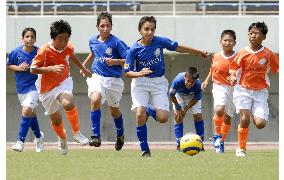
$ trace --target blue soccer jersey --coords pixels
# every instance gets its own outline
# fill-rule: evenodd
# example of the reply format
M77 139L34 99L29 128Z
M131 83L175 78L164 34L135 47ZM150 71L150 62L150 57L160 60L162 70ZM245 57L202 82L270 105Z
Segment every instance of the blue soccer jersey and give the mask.
M111 36L104 42L100 42L98 39L99 36L95 36L91 38L90 37L89 44L90 49L94 56L94 58L92 66L92 71L95 73L105 77L121 77L122 75L122 66L118 65L108 66L105 61L106 58L119 59L126 59L127 53L127 51L129 48L125 43L113 35L109 35Z
M194 99L199 100L202 98L201 84L199 80L196 80L194 86L188 89L185 85L185 81L184 76L185 76L185 72L181 73L179 73L175 78L172 83L170 89L170 96L174 96L177 93L181 95L186 96L193 95L194 97Z
M125 72L132 71L140 72L143 68L149 68L153 72L145 77L151 78L164 76L165 72L165 66L163 53L163 49L166 48L167 50L174 51L178 48L178 43L169 39L161 37L158 37L154 36L151 45L147 46L142 45L137 42L131 47L126 59L125 68L124 66Z
M16 87L16 92L19 94L24 94L36 89L35 82L37 79L37 75L33 74L31 74L29 70L25 71L15 71ZM33 51L29 53L23 50L23 46L20 46L16 48L9 54L8 61L5 63L8 65L16 65L18 66L24 62L25 62L30 65L31 65L33 59L36 55L37 53L38 47L34 46L34 50Z

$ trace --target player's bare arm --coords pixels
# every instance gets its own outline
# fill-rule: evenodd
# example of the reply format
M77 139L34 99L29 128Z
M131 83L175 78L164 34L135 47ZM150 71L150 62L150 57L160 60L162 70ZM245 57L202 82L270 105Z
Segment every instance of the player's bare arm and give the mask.
M41 67L31 66L30 68L30 72L33 74L41 74L48 73L52 72L57 73L59 74L63 72L64 68L64 65L62 64L58 65L57 65L45 67Z
M232 85L235 85L237 81L236 74L236 70L230 70L229 73L230 75L225 79L229 80Z
M174 116L176 118L174 119L181 120L184 118L184 114L182 110L182 108L178 102L175 96L171 96L170 94L170 99L173 104L174 104L175 108Z
M143 77L147 75L152 73L153 72L149 69L151 68L143 68L142 70L138 72L130 71L126 73L125 74L126 77L129 78L134 78Z
M105 61L108 66L118 65L123 66L124 66L125 60L126 59L118 59L106 58Z
M212 75L211 69L210 67L208 74L206 78L202 83L201 85L201 89L205 92L207 92L205 90L207 87Z
M29 64L28 64L25 62L24 62L18 66L16 65L7 65L7 68L12 71L27 71L29 68Z
M179 45L176 50L176 52L185 53L196 55L201 56L202 58L206 58L210 55L209 54L207 51L203 51L199 50L193 48L180 45Z
M184 113L185 115L188 110L189 109L193 107L193 106L199 101L194 98L192 98L190 102L189 100L189 102L184 108Z
M79 67L83 74L83 76L91 77L92 75L92 74L86 67L85 69L85 65L84 67L82 63L81 65L81 63L76 55L74 55L70 57L71 61L76 65Z

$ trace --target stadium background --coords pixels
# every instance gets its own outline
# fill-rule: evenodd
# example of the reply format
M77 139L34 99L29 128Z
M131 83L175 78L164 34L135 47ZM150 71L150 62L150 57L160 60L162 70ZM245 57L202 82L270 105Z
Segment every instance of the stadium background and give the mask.
M278 54L279 34L279 16L214 16L156 16L157 20L157 25L156 36L164 36L177 41L181 44L187 45L196 48L207 50L211 54L221 49L219 42L221 30L228 29L232 29L236 31L237 35L237 41L236 50L248 45L247 29L252 22L263 21L267 23L269 30L267 37L263 44ZM83 61L89 51L88 44L88 40L92 35L97 34L96 26L96 16L7 16L6 37L6 50L8 54L15 47L21 44L21 33L24 27L34 27L37 31L37 40L36 45L40 46L50 40L49 33L49 27L52 22L59 19L67 20L72 25L72 35L71 40L81 61ZM279 138L279 74L270 76L271 84L269 91L270 120L266 128L260 131L251 124L249 142L278 142ZM15 82L13 73L7 71L6 76L6 138L7 142L15 141L17 136L20 115L21 110L15 90ZM166 76L170 83L177 73L185 70L188 65L195 66L199 69L201 75L200 79L203 81L207 74L210 64L210 60L204 60L193 56L166 52L165 56L166 68ZM81 76L77 67L71 66L71 75L74 81L74 88L75 102L79 109L81 130L85 135L90 136L91 132L89 117L90 101L87 96L87 86L85 80ZM137 30L138 22L141 16L119 16L113 15L113 28L112 33L126 42L129 46L140 37ZM137 141L135 129L135 114L130 111L131 104L130 89L130 84L131 80L124 78L125 86L121 103L121 110L124 115L124 119L126 141L131 142ZM171 110L170 118L167 124L160 124L151 119L147 122L148 130L148 137L149 141L174 142L173 123L173 114ZM207 140L212 135L213 131L212 117L213 113L213 99L210 90L212 86L210 86L202 98L203 116L205 123L205 136ZM115 134L113 122L104 104L101 109L102 110L101 129L103 141L115 141ZM40 104L37 111L40 126L45 134L45 141L55 142L57 139L50 127L50 122L47 116L43 116L44 110ZM233 125L230 133L228 137L228 141L235 142L237 138L236 134L239 117L236 114L233 119ZM186 116L185 121L185 132L195 131L191 114ZM70 128L64 115L64 120L70 140L71 140ZM33 141L33 136L30 131L27 137L27 141Z

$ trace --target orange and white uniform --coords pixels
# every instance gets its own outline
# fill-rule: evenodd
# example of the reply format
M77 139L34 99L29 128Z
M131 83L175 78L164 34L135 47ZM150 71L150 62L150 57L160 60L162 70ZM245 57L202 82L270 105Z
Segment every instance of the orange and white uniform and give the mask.
M259 50L255 52L251 50L247 47L240 51L236 57L232 62L230 66L230 70L239 70L237 75L238 83L235 87L233 97L237 112L241 109L247 109L251 110L253 115L261 118L267 121L268 119L269 112L267 100L268 98L268 93L267 89L270 85L268 74L270 70L274 73L277 73L279 69L279 58L272 51L265 47L263 47Z
M57 96L63 92L72 95L73 87L73 82L72 77L69 76L70 74L69 57L74 56L74 50L73 45L69 42L65 48L61 51L57 50L52 46L51 41L40 48L31 65L31 68L40 67L45 67L63 64L64 68L63 72L59 74L54 72L50 72L38 75L38 78L35 84L39 93L40 93L39 98L46 111L45 114L48 115L55 113L59 109L59 105L57 100Z
M236 57L237 53L235 53L229 57L225 56L223 51L216 53L213 56L211 66L212 79L213 83L213 87L212 92L214 100L214 108L216 108L216 106L224 105L226 113L231 117L233 116L235 109L235 107L233 101L233 92L234 88L226 78L229 76L229 68L231 63L235 57Z

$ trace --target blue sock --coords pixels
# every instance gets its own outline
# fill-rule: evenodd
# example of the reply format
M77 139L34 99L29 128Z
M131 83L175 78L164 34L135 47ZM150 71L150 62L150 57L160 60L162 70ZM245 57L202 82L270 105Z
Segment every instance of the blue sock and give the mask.
M30 126L32 130L32 131L36 138L40 138L41 136L40 130L37 118L36 116L35 116L30 119L31 123L30 121Z
M149 106L147 106L146 111L147 115L149 115L155 119L157 122L156 112L157 111Z
M144 125L136 127L136 131L138 139L139 139L140 145L142 151L149 151L149 148L147 140L147 127L145 123Z
M175 124L174 127L174 129L176 138L176 142L179 146L180 142L181 137L182 139L183 133L183 127L184 129L183 123L179 124Z
M30 126L30 118L27 118L22 116L19 129L18 140L24 142L25 142L25 139Z
M196 123L196 121L194 122L197 135L199 135L201 138L203 142L204 138L204 122L202 119L201 121L197 121Z
M124 133L123 122L123 118L121 113L121 116L118 117L120 118L114 119L114 121L116 129L117 136L122 136Z
M100 137L101 136L100 133L100 124L101 112L99 108L98 110L94 111L92 111L90 112L91 126L94 136Z

